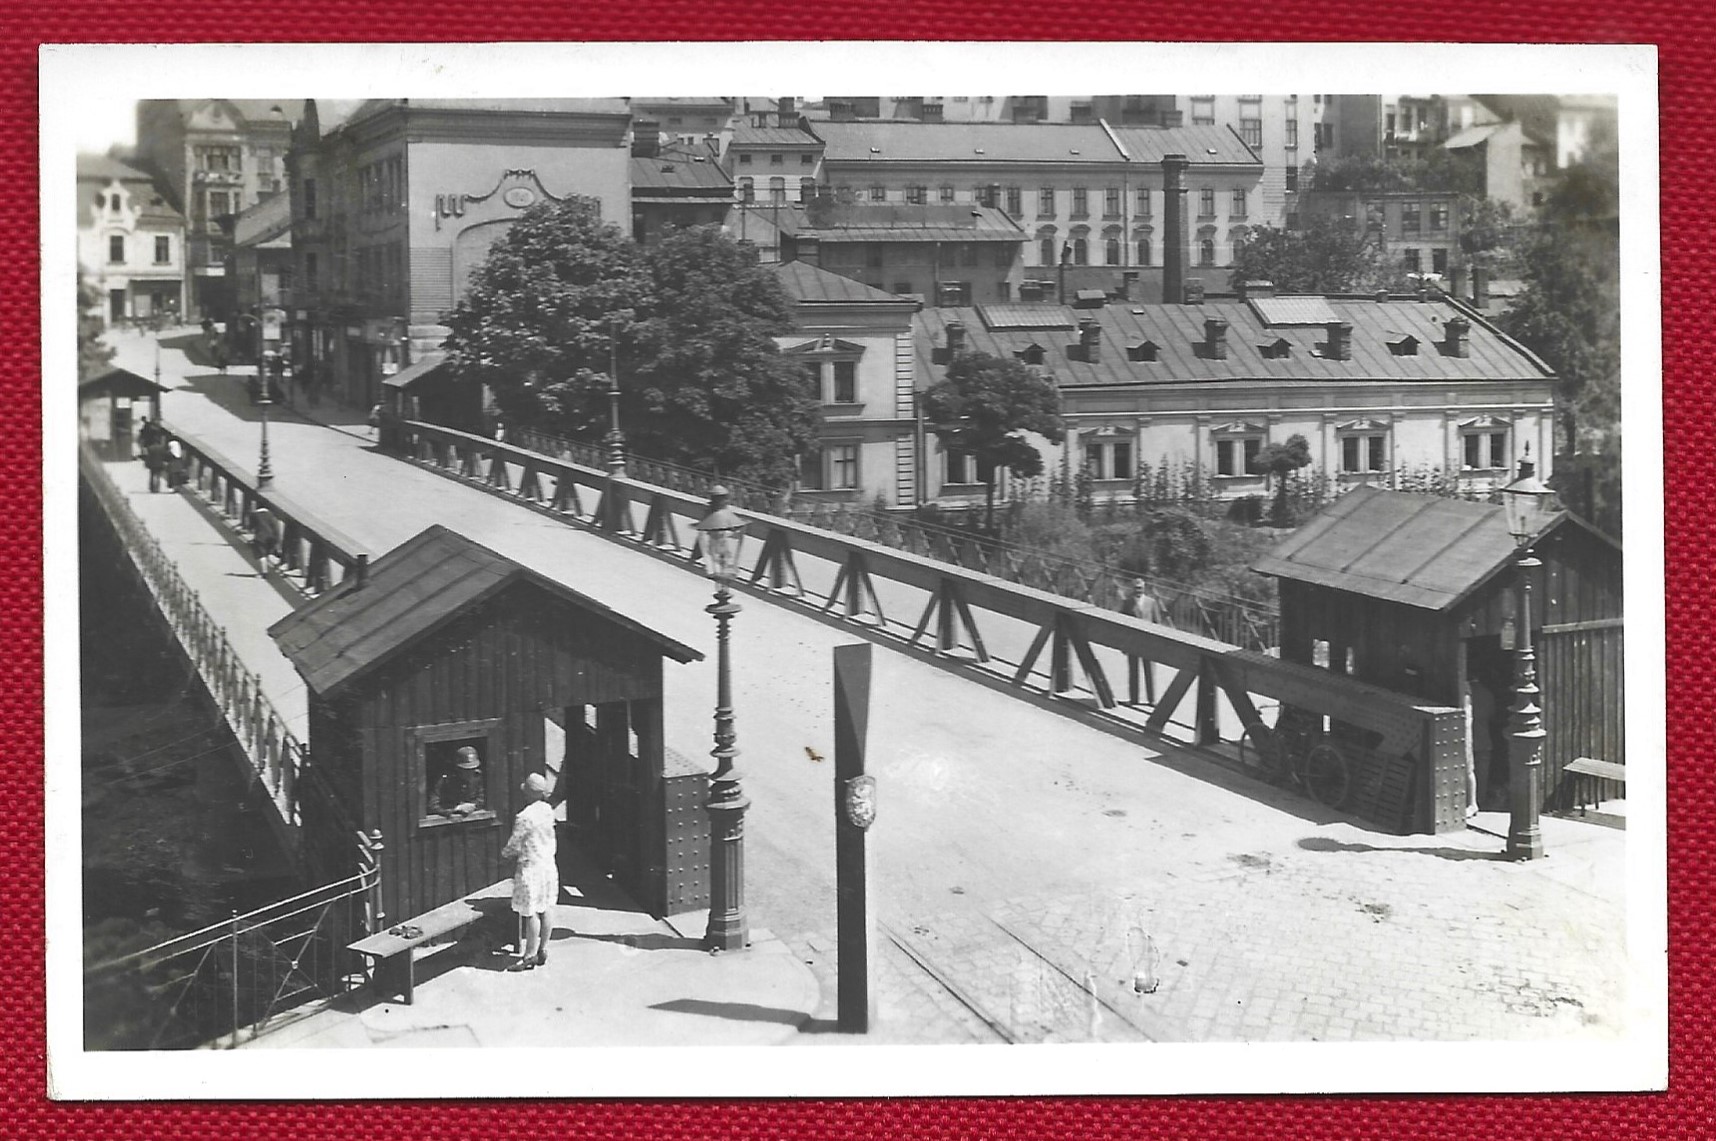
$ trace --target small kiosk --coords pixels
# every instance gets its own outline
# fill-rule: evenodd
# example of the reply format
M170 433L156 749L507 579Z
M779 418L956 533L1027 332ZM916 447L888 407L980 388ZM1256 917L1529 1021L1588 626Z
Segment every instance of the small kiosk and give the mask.
M1468 762L1474 769L1480 807L1504 808L1513 697L1520 555L1501 506L1366 487L1352 490L1276 546L1252 568L1280 579L1281 655L1286 660L1322 666L1368 683L1468 712ZM1623 595L1621 546L1569 512L1546 513L1529 545L1541 565L1532 572L1532 627L1545 730L1543 790L1552 807L1566 766L1580 757L1624 765L1622 690Z
M165 389L153 381L121 368L109 366L81 379L78 386L80 425L83 437L91 443L98 457L104 461L115 462L129 460L133 455L140 408L146 400L150 418L160 417L160 395Z
M700 807L707 794L707 773L668 753L663 738L663 662L699 660L702 654L444 527L432 526L269 629L309 689L309 769L300 787L303 854L318 882L353 873L355 831L382 833L381 903L393 923L472 895L511 875L500 854L515 814L525 803L518 786L532 771L545 774L553 785L562 851L575 844L653 914L666 916L707 906L708 821Z

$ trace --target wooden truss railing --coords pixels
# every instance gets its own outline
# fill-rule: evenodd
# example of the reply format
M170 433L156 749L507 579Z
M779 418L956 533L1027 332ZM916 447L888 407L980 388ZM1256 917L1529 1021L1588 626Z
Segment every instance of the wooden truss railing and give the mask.
M1130 617L1102 607L917 554L776 516L742 511L747 523L745 586L774 600L862 627L912 650L934 655L986 682L1070 703L1085 714L1218 752L1233 752L1237 742L1285 707L1314 716L1344 734L1359 773L1353 811L1389 828L1436 832L1465 826L1465 726L1460 712L1211 638ZM396 435L408 458L434 470L660 555L688 562L699 557L693 525L708 509L705 499L441 426L406 420ZM1126 676L1124 695L1110 679Z

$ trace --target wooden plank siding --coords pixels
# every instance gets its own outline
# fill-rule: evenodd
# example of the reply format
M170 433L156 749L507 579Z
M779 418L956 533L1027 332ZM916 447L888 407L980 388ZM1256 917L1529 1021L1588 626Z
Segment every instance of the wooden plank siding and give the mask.
M329 702L312 693L311 706L323 767L366 829L379 828L384 835L383 890L386 913L397 923L483 887L508 874L499 854L523 800L517 788L529 772L546 770L544 711L628 701L648 702L654 724L660 722L661 662L660 649L607 619L575 609L524 581L470 611L354 686L353 700ZM484 757L487 818L425 825L424 744L438 734L459 736L460 725L476 725L471 735L489 735ZM660 769L660 729L651 728L646 760L639 769Z
M1547 733L1544 746L1543 790L1546 804L1554 805L1566 765L1581 757L1619 764L1625 764L1624 711L1624 628L1618 619L1546 626L1538 650L1539 677Z

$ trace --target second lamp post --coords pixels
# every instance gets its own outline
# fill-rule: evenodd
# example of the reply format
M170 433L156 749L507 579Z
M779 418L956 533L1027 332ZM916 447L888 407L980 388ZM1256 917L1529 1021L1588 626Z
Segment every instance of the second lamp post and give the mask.
M695 527L700 532L709 575L716 583L715 602L705 610L716 618L718 687L713 754L716 761L706 807L711 822L710 911L704 946L711 951L740 950L750 943L744 903L743 825L748 802L734 764L737 751L731 687L730 621L742 608L731 600L731 583L739 568L739 554L745 534L745 523L729 506L730 491L719 485L711 490L710 511Z

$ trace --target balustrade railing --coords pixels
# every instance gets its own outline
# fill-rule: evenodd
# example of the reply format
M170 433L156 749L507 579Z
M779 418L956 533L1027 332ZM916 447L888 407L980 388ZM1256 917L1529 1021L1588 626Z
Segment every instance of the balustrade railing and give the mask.
M1060 589L1035 586L1026 565L941 551L939 556L752 510L743 514L748 538L742 582L780 603L864 626L996 684L1074 700L1088 714L1231 754L1243 738L1286 706L1317 715L1363 744L1353 751L1364 796L1354 812L1395 830L1438 831L1464 827L1465 729L1460 713L1264 652L1261 627L1242 627L1245 637L1211 638L1201 631L1232 629L1194 597L1169 600L1173 625L1123 615L1097 601L1117 585L1069 578L1067 568L1042 565L1038 571ZM704 495L610 474L597 466L435 425L404 420L394 438L410 459L494 493L601 532L618 541L684 561L698 557L695 524L709 509ZM1127 678L1124 696L1109 678Z
M1275 607L1155 575L1137 573L1106 564L1070 559L917 519L735 480L631 453L627 458L628 478L704 498L717 483L731 490L734 507L762 512L887 546L1098 606L1118 608L1134 580L1142 579L1172 626L1257 651L1279 644L1279 613ZM602 447L534 430L508 427L506 442L587 467L601 469L605 459Z
M233 648L223 628L209 614L196 591L185 582L174 563L143 524L86 444L80 444L80 467L86 483L101 504L144 583L234 735L252 769L286 824L295 827L299 821L297 783L307 750L262 691L260 677L247 668Z
M245 1037L256 1038L280 1012L314 1001L338 997L362 974L346 946L376 930L380 914L380 835L356 833L353 838L357 854L357 873L218 923L85 968L84 981L86 1007L135 1012L135 1018L112 1029L115 1049L172 1049L224 1044L235 1048Z
M249 540L255 539L255 511L265 506L276 520L277 540L274 545L272 566L287 583L307 597L313 597L355 572L367 557L360 544L346 537L274 488L259 489L242 468L197 440L177 433L169 423L163 425L169 436L179 444L185 455L187 485L231 527Z

